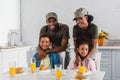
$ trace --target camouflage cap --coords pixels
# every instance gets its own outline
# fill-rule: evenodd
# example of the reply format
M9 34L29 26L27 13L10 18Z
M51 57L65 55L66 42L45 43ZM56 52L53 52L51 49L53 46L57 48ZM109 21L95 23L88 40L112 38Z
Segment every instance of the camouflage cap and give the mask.
M74 12L74 16L75 16L73 20L75 20L80 17L82 17L86 15L88 15L88 10L84 8L80 8L78 9Z
M48 20L50 18L55 18L57 21L57 14L54 12L50 12L46 14L46 20Z

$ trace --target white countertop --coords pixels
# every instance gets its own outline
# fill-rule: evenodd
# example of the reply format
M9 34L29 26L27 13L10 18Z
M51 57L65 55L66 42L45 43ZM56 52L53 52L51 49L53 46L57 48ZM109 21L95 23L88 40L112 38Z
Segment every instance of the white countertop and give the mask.
M4 51L8 51L21 49L25 48L23 49L28 48L32 48L32 46L24 46L20 47L8 48L4 49L6 48L0 49L0 52Z
M55 77L55 71L54 70L42 71L38 70L40 71L37 70L35 73L27 72L26 72L22 74L16 74L15 78L10 78L9 74L8 73L2 74L0 76L0 80L56 80ZM76 80L74 78L77 72L76 70L62 70L63 73L62 80ZM103 71L95 71L97 72L92 72L90 76L89 75L89 80L103 80L103 79L105 72Z
M120 49L120 46L97 46L97 49ZM74 49L74 46L69 47L72 49Z
M26 48L35 48L35 46L22 46L24 47L19 47L6 49L0 49L0 52L4 51L8 51L21 49ZM120 46L97 46L97 49L120 49ZM70 46L71 50L73 48L74 49L73 45L71 48Z
M96 48L101 49L120 49L120 46L99 46Z

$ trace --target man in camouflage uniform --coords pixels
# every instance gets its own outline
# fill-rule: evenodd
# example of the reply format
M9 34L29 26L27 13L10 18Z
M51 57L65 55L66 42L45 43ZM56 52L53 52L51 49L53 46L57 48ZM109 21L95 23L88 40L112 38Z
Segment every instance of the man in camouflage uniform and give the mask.
M59 53L65 51L66 51L67 45L68 45L68 41L70 37L69 36L69 27L65 24L59 23L58 21L57 14L53 12L51 12L47 14L46 17L46 21L47 25L43 26L40 31L40 37L42 34L46 34L46 33L50 36L52 40L51 39L52 43L52 46L51 44L52 48L51 49L44 51L40 48L37 49L39 54L38 55L38 59L42 59L43 58L49 53L54 52ZM68 64L69 62L69 60L68 53L66 54L67 56L66 57L68 58L64 58L67 60L65 60L65 64ZM67 66L68 65L65 65L65 69Z

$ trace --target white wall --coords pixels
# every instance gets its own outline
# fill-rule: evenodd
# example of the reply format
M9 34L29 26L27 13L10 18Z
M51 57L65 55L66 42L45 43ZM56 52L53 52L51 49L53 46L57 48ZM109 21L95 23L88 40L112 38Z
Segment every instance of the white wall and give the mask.
M68 25L69 25L71 35L71 39L70 41L72 44L72 30L74 24L76 24L72 21L74 16L74 11L79 8L82 7L84 7L88 9L90 14L94 15L94 22L97 26L98 24L99 32L102 29L110 34L109 38L112 39L120 39L120 26L119 28L120 22L119 23L120 17L120 1L118 0L21 0L22 2L21 7L22 5L21 11L22 9L22 38L23 42L27 44L28 45L33 45L38 43L38 40L39 32L42 26L46 24L45 21L45 17L46 13L53 11L57 13L58 14L59 22L62 22Z
M8 42L8 32L13 29L20 29L20 0L0 0L0 46L6 45Z

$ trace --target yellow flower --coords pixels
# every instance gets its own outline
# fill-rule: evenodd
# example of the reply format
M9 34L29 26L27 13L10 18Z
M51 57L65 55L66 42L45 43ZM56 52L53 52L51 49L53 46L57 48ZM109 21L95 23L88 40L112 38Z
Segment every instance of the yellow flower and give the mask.
M108 39L108 33L103 31L102 29L101 31L98 35L99 40L100 39L103 38Z

